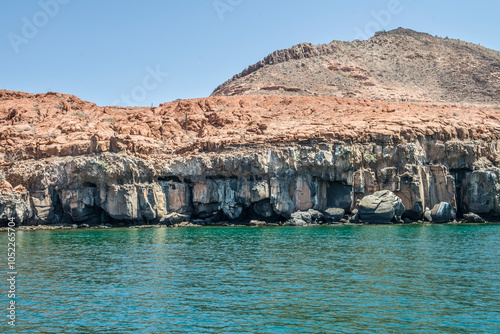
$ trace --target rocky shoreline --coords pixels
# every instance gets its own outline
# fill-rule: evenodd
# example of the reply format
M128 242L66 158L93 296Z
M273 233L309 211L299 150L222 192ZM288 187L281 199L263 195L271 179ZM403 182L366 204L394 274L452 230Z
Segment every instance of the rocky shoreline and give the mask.
M274 227L331 227L354 226L372 226L376 224L360 223L353 223L349 222L345 223L313 223L300 226L275 223L268 223L264 221L251 221L247 223L237 224L232 224L228 222L220 222L219 224L207 225L197 225L191 222L184 222L173 225L133 225L129 226L109 225L104 225L90 226L86 224L60 225L25 225L17 226L15 230L25 232L30 231L53 230L83 230L106 229L131 228L132 229L160 229L183 228L221 227L253 227L257 228ZM439 224L426 221L419 221L408 223L394 223L389 225L393 226L412 225L484 225L499 224L499 222L491 222L483 220L482 222L475 222L462 219L458 221L457 220L445 223L446 224ZM9 231L7 227L0 227L0 233ZM377 224L380 225L387 225L389 224Z
M0 198L0 220L4 221L13 216L20 225L60 225L117 226L122 225L209 226L224 223L243 226L253 221L292 226L304 226L321 223L405 223L424 222L444 223L465 219L470 222L500 221L496 218L500 213L500 169L496 166L498 151L498 141L447 141L423 140L391 145L312 142L273 148L242 151L228 149L221 153L208 153L185 156L146 159L123 153L108 153L71 157L55 157L48 159L26 161L0 166L0 171L4 176Z

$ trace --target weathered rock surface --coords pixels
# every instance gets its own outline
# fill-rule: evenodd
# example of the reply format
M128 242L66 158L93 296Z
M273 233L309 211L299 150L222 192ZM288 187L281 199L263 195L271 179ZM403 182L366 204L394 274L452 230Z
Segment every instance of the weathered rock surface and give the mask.
M400 219L405 210L402 200L389 190L376 191L373 195L369 195L364 197L359 204L359 209L360 217L364 222L374 224L380 224L389 223Z
M385 148L418 141L435 163L441 164L444 159L451 161L461 155L461 150L466 150L477 158L481 156L494 161L495 157L484 154L480 148L484 142L494 142L500 139L500 120L497 105L480 105L432 103L385 102L377 100L325 97L297 96L245 96L204 98L166 103L156 108L137 108L99 107L73 96L55 93L33 94L0 90L0 161L12 162L61 156L78 156L106 153L119 153L139 156L147 159L155 157L165 159L175 156L214 152L220 153L233 149L251 152L257 148L265 149L290 148L302 142L314 142L318 145L338 143L335 154L341 156L343 148L341 144L362 143ZM378 159L381 152L367 151L363 157L367 165ZM300 148L294 151L294 164L301 164L302 158ZM395 166L385 166L385 177L391 177ZM297 180L296 187L300 188L308 179ZM331 152L324 148L325 157L317 158L328 159ZM306 208L308 203L300 203ZM472 158L467 161L475 162Z
M436 223L444 223L452 221L456 219L456 212L450 204L445 202L440 203L435 205L432 210L427 210L424 214L425 219L431 222Z
M340 221L345 215L345 210L342 208L329 208L325 210L324 215L325 220L329 222L340 222Z
M99 224L121 221L132 223L177 224L190 219L199 219L209 225L223 221L246 220L291 219L297 211L302 212L297 219L308 224L307 214L311 214L311 221L318 220L337 221L343 218L343 212L355 212L356 201L360 198L360 218L367 222L387 222L396 217L422 216L426 207L437 208L433 221L449 220L449 210L491 215L500 214L498 178L500 171L490 159L486 164L477 152L494 156L498 155L497 142L455 142L443 144L446 157L440 165L436 156L440 143L433 142L416 143L382 147L371 144L322 144L322 150L316 144L304 144L291 148L238 152L212 153L165 159L145 159L129 155L110 153L76 157L62 157L43 160L22 161L0 167L0 176L18 189L25 188L24 192L2 196L4 216L15 215L25 222L61 223L68 222ZM377 161L366 163L366 154L373 154ZM295 152L300 152L301 160L297 161ZM349 221L355 222L356 214L350 216Z
M486 222L485 219L484 219L478 215L473 213L466 213L468 214L464 214L463 217L464 220L469 223L484 223Z
M29 198L29 192L22 186L12 187L11 184L4 180L0 185L0 223L7 224L10 218L14 218L15 222L19 224L28 220L33 217L33 210Z
M298 44L288 49L275 51L256 64L252 65L215 89L212 96L255 95L285 95L353 97L386 100L402 99L415 101L492 102L500 103L500 52L462 41L437 37L407 29L400 28L386 32L379 32L373 37L364 41L357 40L352 42L334 41L328 44L314 45L307 43Z
M323 221L323 214L316 210L310 209L306 211L297 211L291 214L291 225L301 226L305 224L304 223L308 224L315 223L322 223Z

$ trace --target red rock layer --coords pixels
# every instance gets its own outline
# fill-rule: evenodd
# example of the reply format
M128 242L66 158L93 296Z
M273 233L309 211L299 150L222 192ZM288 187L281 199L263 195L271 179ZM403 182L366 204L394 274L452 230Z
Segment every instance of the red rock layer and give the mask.
M100 107L73 96L56 93L34 94L2 90L0 94L0 156L7 162L26 159L74 155L111 151L150 155L189 153L204 151L216 151L227 148L268 144L286 144L309 140L322 141L371 142L392 144L419 139L454 140L491 140L500 138L500 107L484 105L429 103L391 103L373 100L348 98L293 96L253 96L213 97L169 102L155 108Z

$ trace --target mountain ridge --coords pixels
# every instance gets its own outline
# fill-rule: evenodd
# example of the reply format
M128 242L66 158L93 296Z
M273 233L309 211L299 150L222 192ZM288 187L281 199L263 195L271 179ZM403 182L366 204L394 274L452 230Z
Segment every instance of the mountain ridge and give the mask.
M452 39L438 37L408 29L399 28L388 32L377 32L375 36L365 41L356 40L352 42L334 41L327 44L313 45L309 43L298 44L288 49L278 50L270 54L260 61L250 66L216 88L210 96L255 95L312 95L377 99L389 101L400 100L406 101L495 103L500 101L500 52L470 43Z

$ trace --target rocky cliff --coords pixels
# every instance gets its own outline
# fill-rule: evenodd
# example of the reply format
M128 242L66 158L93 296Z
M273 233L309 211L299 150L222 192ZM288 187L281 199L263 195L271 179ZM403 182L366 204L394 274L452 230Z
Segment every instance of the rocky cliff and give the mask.
M253 220L299 225L312 222L370 222L373 214L387 214L393 222L440 219L440 214L449 208L459 219L470 212L491 219L500 213L499 151L500 125L497 107L484 105L387 103L373 100L271 96L209 98L168 103L156 108L101 108L70 96L4 92L2 138L0 214L2 220L12 217L25 224L158 224L173 225L188 221L194 224L246 223ZM380 190L388 190L400 199L389 205L393 198L385 193L367 202L359 200Z
M132 155L109 153L97 155L73 157L60 157L44 160L18 162L2 168L6 180L2 185L2 219L13 216L20 222L45 223L77 223L96 224L125 222L129 224L174 224L189 220L201 225L250 220L286 221L296 211L315 210L323 214L328 208L339 208L348 214L357 208L357 200L382 189L390 190L401 199L404 208L399 217L414 220L423 219L426 208L431 208L443 202L450 204L458 214L473 212L488 217L500 213L500 169L486 157L498 156L499 142L457 141L417 141L394 145L330 143L313 144L309 143L265 150L233 151L221 155L210 153L166 159L142 159Z

